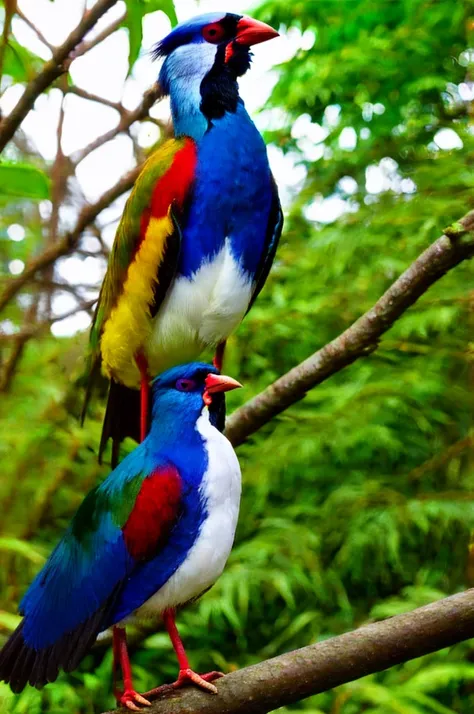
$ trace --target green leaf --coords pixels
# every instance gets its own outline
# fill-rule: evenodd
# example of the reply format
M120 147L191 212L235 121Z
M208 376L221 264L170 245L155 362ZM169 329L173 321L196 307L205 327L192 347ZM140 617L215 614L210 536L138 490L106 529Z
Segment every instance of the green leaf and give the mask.
M41 68L43 63L41 59L29 51L14 40L10 38L6 47L5 52L3 73L10 76L16 81L21 82L29 81Z
M126 0L127 10L127 14L122 25L127 28L129 33L129 73L139 55L143 36L142 20L145 15L160 10L166 13L173 25L177 23L177 18L175 9L172 0Z
M45 173L34 166L23 164L10 164L4 163L0 165L0 195L41 200L50 198L50 187L49 180Z

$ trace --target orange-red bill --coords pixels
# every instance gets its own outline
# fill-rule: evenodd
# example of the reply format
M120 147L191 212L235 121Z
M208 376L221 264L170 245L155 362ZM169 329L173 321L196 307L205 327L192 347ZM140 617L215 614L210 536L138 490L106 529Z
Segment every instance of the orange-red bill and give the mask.
M279 36L279 33L273 28L267 24L249 17L242 17L237 24L237 32L234 40L239 44L250 46L266 41Z
M206 391L210 394L219 392L223 392L230 391L234 389L242 387L242 385L236 380L230 377L223 375L218 375L209 373L205 380L205 385Z

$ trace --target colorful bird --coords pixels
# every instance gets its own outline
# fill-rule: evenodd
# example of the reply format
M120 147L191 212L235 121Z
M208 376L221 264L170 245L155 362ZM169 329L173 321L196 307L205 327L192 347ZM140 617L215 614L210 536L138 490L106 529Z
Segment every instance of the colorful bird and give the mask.
M100 366L111 383L100 448L101 455L110 436L113 440L113 465L118 461L118 447L123 437L143 438L147 431L149 379L171 366L197 358L206 347L217 347L214 364L220 369L225 341L244 318L263 286L275 255L283 221L277 190L270 171L265 145L239 97L237 79L250 67L250 46L278 36L276 31L260 21L230 13L210 13L180 24L155 47L155 58L165 58L158 79L164 94L170 96L174 136L147 159L126 205L116 236L91 331L91 373L96 374Z
M87 495L61 540L23 598L20 608L23 619L0 653L0 679L9 682L13 692L20 692L28 683L39 688L57 678L60 667L68 673L76 668L101 632L113 626L114 673L116 662L121 664L124 691L115 690L117 701L135 711L150 701L134 690L126 643L125 624L136 618L155 618L162 615L179 662L179 674L173 688L190 681L210 692L218 692L211 681L221 675L215 671L201 676L192 671L175 624L175 609L194 599L210 588L221 574L232 546L239 510L241 480L239 464L232 446L222 433L225 413L224 392L241 386L238 382L220 374L215 367L201 362L171 368L152 382L153 407L150 432L145 440L98 486Z

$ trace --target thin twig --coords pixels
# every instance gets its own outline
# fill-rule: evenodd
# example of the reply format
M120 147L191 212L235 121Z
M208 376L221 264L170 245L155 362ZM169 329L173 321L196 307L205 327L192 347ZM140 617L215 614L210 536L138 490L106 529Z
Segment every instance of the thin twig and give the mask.
M24 323L24 327L21 332L9 336L14 341L9 355L3 366L2 372L0 378L0 393L7 393L10 389L15 372L23 354L26 344L30 338L28 332L34 329L37 315L39 295L34 295L32 301L25 314ZM2 333L0 333L0 338L2 337Z
M374 306L338 337L281 377L231 415L226 425L226 434L235 447L239 445L269 421L305 396L306 392L361 357L369 355L377 349L380 338L409 307L435 282L451 269L474 254L474 210L447 230L451 237L444 235L432 244L392 285Z
M53 53L55 50L55 46L49 42L42 32L39 29L23 12L18 6L16 12L16 13L35 33L40 41Z
M71 54L71 59L75 59L83 55L106 39L118 29L122 24L126 16L126 12L121 15L107 27L96 35L95 37L88 41L84 41L79 44Z
M112 6L116 4L117 0L99 0L70 34L64 43L54 51L52 59L45 63L43 69L27 86L19 101L10 114L0 122L0 151L2 151L13 136L16 130L33 106L35 101L55 79L68 70L71 59L69 55L82 40L87 33L96 23Z
M51 264L59 258L70 253L77 245L85 228L96 219L100 212L106 208L117 198L132 187L136 180L142 167L138 165L120 179L114 186L103 194L95 203L84 206L80 213L75 227L55 244L47 248L27 265L22 274L8 283L0 299L0 312L19 291L25 285L40 271Z
M24 344L33 337L37 337L50 328L52 324L63 320L73 316L82 311L90 312L97 302L97 298L90 300L81 302L73 308L64 313L56 316L52 316L45 320L29 327L24 328L19 332L10 334L0 333L0 345L11 341Z
M92 152L117 136L119 133L124 132L135 122L146 118L151 107L161 97L161 88L156 84L145 93L141 102L133 111L127 111L123 109L120 120L114 128L97 137L85 147L71 154L70 159L76 165Z
M12 20L16 10L16 0L4 0L5 13L3 30L0 45L0 81L3 75L4 61L10 33Z
M126 114L128 113L120 102L115 102L89 92L79 87L75 86L68 86L68 92L76 95L84 99L105 105L114 109L121 114Z

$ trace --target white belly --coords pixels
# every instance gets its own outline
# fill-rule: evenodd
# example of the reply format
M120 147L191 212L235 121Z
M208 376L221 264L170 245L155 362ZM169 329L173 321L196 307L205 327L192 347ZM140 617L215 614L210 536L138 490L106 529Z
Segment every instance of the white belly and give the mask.
M252 280L241 268L231 253L227 240L221 251L209 262L204 265L190 278L180 276L175 280L154 320L152 334L146 346L146 351L152 374L156 374L172 365L196 359L206 347L213 346L228 338L244 317L252 295Z
M183 604L196 597L213 585L222 572L232 547L238 518L241 490L241 475L239 463L230 442L216 429L210 424L208 411L206 408L198 420L196 427L207 443L209 463L200 488L201 494L206 500L208 516L202 523L199 534L186 559L161 589L146 602L136 613L139 618L155 616L167 608Z

